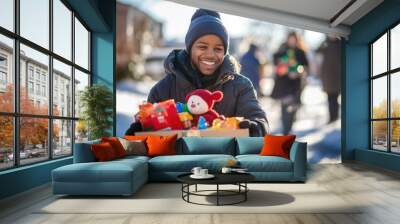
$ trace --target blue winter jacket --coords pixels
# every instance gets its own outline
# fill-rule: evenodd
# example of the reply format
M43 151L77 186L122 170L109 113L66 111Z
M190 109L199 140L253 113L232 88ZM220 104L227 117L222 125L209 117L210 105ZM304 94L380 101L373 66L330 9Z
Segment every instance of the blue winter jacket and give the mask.
M213 85L207 86L203 86L197 71L191 66L189 56L185 50L173 50L169 55L164 62L166 76L155 85L151 90L148 97L148 102L154 103L169 99L173 99L177 102L185 102L185 96L193 90L201 88L212 91L219 90L223 92L224 96L221 102L217 102L214 106L215 110L226 117L243 117L256 123L256 128L250 128L250 136L264 136L268 131L268 123L265 112L261 108L260 104L257 100L254 87L249 79L239 74L234 63L229 55L225 56L223 63L215 75L219 76Z

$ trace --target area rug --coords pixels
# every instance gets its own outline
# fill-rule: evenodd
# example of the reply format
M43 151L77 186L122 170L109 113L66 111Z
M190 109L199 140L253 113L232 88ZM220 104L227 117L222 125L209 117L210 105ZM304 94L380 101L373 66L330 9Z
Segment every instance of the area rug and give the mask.
M356 205L345 201L341 198L317 184L288 184L276 183L268 184L263 183L248 184L249 189L247 201L236 205L216 206L208 206L192 204L183 201L181 195L181 185L176 183L151 183L145 185L134 195L130 197L75 197L69 196L55 197L55 199L39 208L35 213L76 214L98 214L155 213L360 213L360 208ZM212 204L216 202L215 196L191 196L191 200L198 203ZM215 189L215 185L201 185L197 190L210 190ZM228 203L241 198L231 197L223 197L222 203ZM230 186L223 189L230 189L235 186Z

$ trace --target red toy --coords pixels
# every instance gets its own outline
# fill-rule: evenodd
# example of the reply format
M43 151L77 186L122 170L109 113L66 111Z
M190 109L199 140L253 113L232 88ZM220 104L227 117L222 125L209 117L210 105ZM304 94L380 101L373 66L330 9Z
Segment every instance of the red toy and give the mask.
M221 117L213 108L215 102L220 102L223 98L223 94L221 91L217 91L211 92L207 90L203 89L198 89L189 93L186 97L187 107L189 111L194 117L193 121L195 126L197 126L197 123L200 116L202 116L207 120L208 125L212 125L213 120L217 118Z
M155 131L165 129L179 130L183 129L183 125L180 121L175 104L174 100L168 100L154 104L147 103L139 106L140 110L140 121L144 130L147 131Z

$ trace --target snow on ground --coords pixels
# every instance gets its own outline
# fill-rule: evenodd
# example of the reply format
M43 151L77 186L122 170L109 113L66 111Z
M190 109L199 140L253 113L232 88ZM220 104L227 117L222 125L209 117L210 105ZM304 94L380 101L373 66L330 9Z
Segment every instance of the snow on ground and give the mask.
M327 125L328 117L327 95L322 91L321 85L319 81L312 78L308 80L308 84L303 91L302 98L303 105L299 110L297 114L297 120L293 126L293 132L297 137L297 141L308 142L308 161L311 163L336 163L340 162L341 134L340 120ZM138 105L142 102L147 99L148 93L155 82L149 81L138 83L131 80L117 83L117 136L123 136L125 132L133 121L133 116L138 110ZM281 134L280 103L268 97L264 97L259 99L262 107L266 112L270 127L271 133L276 134ZM273 81L271 80L264 80L266 86L273 86Z

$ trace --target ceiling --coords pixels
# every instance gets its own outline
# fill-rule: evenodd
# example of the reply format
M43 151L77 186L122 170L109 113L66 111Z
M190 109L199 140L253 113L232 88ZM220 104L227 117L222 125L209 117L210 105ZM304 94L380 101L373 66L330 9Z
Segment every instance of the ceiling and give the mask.
M200 8L212 9L221 12L279 24L287 26L309 30L346 37L351 33L351 25L357 21L363 16L384 1L382 0L250 0L246 1L240 0L170 0L174 2Z

